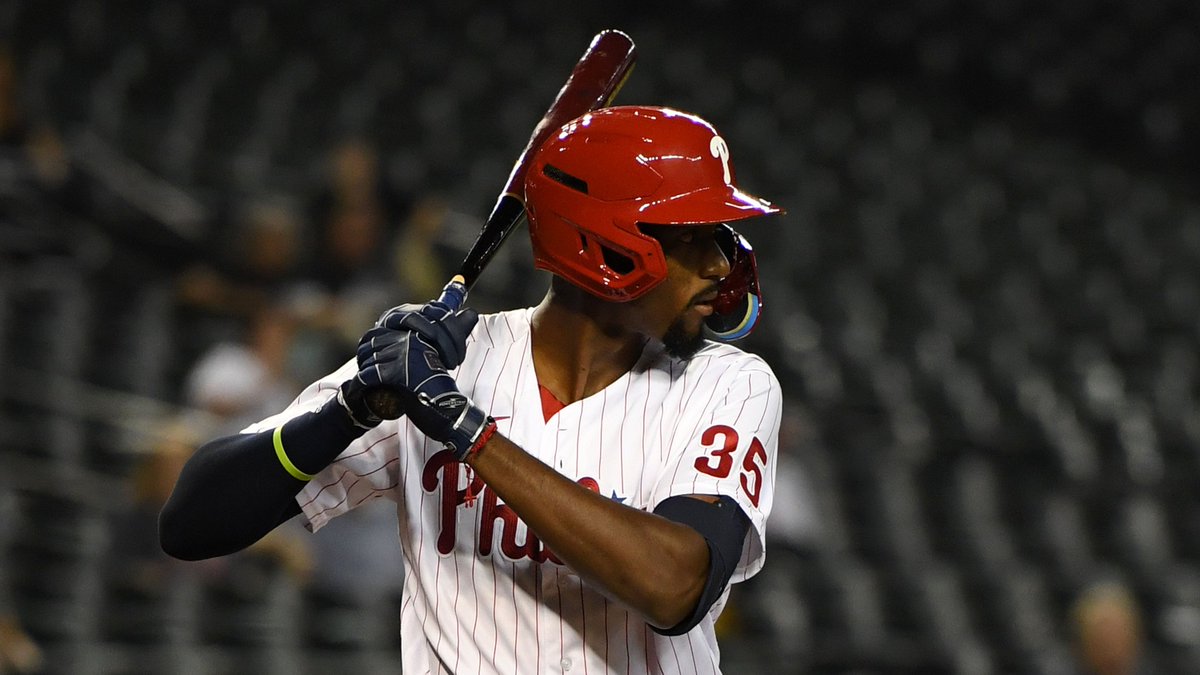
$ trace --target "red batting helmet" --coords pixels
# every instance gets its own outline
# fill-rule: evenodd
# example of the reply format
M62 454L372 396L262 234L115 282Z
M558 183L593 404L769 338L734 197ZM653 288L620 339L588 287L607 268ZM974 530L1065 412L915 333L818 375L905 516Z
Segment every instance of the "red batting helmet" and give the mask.
M666 108L625 106L596 110L566 124L534 153L525 183L526 206L536 266L560 276L598 297L624 302L641 296L667 277L667 266L660 242L640 231L638 224L687 225L728 222L779 212L771 203L740 191L736 186L727 144L709 123L693 115Z

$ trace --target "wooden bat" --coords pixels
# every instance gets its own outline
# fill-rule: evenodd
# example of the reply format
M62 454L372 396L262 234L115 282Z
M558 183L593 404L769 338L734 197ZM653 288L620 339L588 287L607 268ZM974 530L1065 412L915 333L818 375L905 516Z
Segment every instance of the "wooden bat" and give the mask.
M588 112L609 105L631 73L636 57L635 46L629 35L617 30L605 30L595 36L532 134L528 143L515 162L508 179L492 211L456 274L447 285L439 299L455 310L461 307L467 293L507 238L525 218L523 187L529 159L551 134L568 122ZM397 419L402 412L398 396L385 388L367 392L367 404L373 412L384 419Z

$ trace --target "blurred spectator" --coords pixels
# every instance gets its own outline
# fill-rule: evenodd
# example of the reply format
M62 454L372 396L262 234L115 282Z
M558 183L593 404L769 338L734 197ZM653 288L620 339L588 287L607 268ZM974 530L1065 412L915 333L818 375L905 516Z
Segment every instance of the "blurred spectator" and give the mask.
M391 187L383 176L376 147L362 138L352 138L339 143L330 152L325 186L311 202L310 217L315 229L313 256L304 271L329 294L323 315L339 341L342 354L353 347L364 330L388 307L415 297L435 297L448 278L435 249L448 209L438 198L425 198L410 209L410 201Z
M259 311L250 322L248 335L244 341L222 341L209 348L200 358L187 376L185 395L187 403L214 416L218 425L217 433L235 433L251 422L261 418L265 412L288 402L295 387L290 371L296 324L290 313L277 307L267 307Z
M267 308L286 311L291 318L299 354L316 369L298 380L327 370L353 348L361 334L384 310L403 299L436 296L447 277L435 248L448 211L436 197L424 200L409 214L407 203L381 178L378 157L372 145L356 138L337 146L331 153L327 183L311 203L308 223L286 198L259 197L232 219L227 232L216 236L211 258L184 270L177 280L177 297L189 320L199 324L191 336L199 346L235 338L241 327Z
M0 486L0 555L0 576L0 673L31 673L39 671L43 663L43 656L40 648L24 628L18 615L10 594L10 582L6 568L7 554L8 529L15 520L15 510L11 504L10 494L2 483Z
M206 427L188 416L163 425L161 432L136 464L130 477L131 498L127 508L114 514L110 573L126 587L149 593L163 592L170 583L172 575L184 569L213 581L223 581L238 573L238 566L256 566L262 561L278 566L299 582L307 583L312 573L312 560L307 547L307 535L298 529L280 529L243 553L228 558L185 564L164 554L158 544L156 520L183 466L194 452Z
M32 673L37 672L41 669L43 662L42 652L29 635L25 632L15 614L0 606L0 673Z
M1104 581L1087 587L1073 603L1072 618L1076 634L1077 655L1081 672L1090 675L1147 675L1158 671L1151 668L1143 652L1143 632L1141 612L1131 591L1121 584L1113 581Z
M404 563L396 532L395 504L381 499L355 510L334 522L310 538L314 558L313 585L319 591L354 602L363 603L388 596L398 596L403 586Z
M428 196L418 200L403 225L395 253L394 264L402 286L412 297L436 297L448 279L447 267L438 251L438 243L451 216L448 204L439 196Z
M303 253L302 224L297 213L283 200L263 198L249 205L232 221L229 232L216 236L214 260L202 262L185 270L178 279L178 298L185 307L241 320L249 319L266 305L293 292L302 281L300 263Z
M159 590L168 582L169 570L180 563L162 554L155 535L158 513L165 502L182 467L194 450L199 439L199 435L193 424L180 420L163 427L159 437L135 466L130 477L131 500L127 509L119 513L114 520L112 541L113 551L111 572L129 586L147 591Z
M57 134L47 125L28 119L20 103L17 73L12 55L0 44L0 186L5 192L17 185L35 186L47 191L57 190L68 180L70 167L65 149Z
M326 185L312 202L311 216L316 228L316 246L311 267L307 272L332 292L336 293L353 284L371 281L386 281L392 278L387 244L397 226L406 215L407 204L387 183L381 175L378 155L374 147L364 139L350 139L339 144L331 151Z
M451 214L447 206L439 197L426 197L417 202L411 212L402 220L389 222L383 231L376 230L370 208L349 207L332 214L326 225L321 249L327 253L324 262L318 260L314 268L324 287L332 293L325 314L330 320L329 326L341 341L340 353L352 350L364 329L373 323L384 310L400 302L419 297L436 297L449 277L438 245L443 228Z

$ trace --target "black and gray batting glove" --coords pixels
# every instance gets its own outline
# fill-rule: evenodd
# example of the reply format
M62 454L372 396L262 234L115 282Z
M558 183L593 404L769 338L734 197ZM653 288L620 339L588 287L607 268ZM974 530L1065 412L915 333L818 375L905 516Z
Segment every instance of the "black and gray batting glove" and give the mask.
M444 443L459 461L483 445L495 430L495 422L461 393L443 363L435 343L417 330L396 331L381 325L372 331L379 331L373 339L377 343L383 336L387 341L387 347L376 351L364 337L369 346L360 353L368 353L359 376L375 367L387 374L389 387L398 394L403 411L413 423L431 439Z
M410 348L410 343L415 337L439 359L439 364L446 363L451 368L457 367L465 356L466 340L478 320L477 312L469 308L454 312L438 300L424 305L402 305L385 312L374 327L365 333L358 346L357 355L358 372L342 385L337 396L339 402L356 425L365 428L374 428L384 419L395 419L404 413L404 407L387 411L374 411L368 404L367 393L379 388L399 391L408 385L408 372L405 360Z
M491 417L473 405L470 399L459 391L454 381L438 362L436 353L430 348L417 347L410 358L411 374L416 386L399 390L406 413L411 421L431 439L442 442L448 450L452 451L456 460L461 461L481 447L495 431L496 423Z

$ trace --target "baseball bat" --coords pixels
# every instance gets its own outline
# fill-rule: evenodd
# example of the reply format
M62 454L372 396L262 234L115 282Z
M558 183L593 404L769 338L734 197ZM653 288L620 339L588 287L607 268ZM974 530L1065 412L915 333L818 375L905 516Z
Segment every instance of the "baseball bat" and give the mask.
M597 34L576 64L555 99L534 129L528 143L515 162L503 190L456 274L445 287L439 299L454 310L460 309L468 292L506 239L525 218L523 185L530 158L548 137L566 123L588 112L608 105L620 90L632 70L636 57L635 45L629 35L617 30L606 30ZM376 389L367 393L367 403L371 410L383 419L396 419L402 412L399 397L387 389Z

